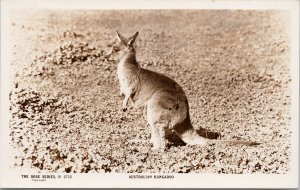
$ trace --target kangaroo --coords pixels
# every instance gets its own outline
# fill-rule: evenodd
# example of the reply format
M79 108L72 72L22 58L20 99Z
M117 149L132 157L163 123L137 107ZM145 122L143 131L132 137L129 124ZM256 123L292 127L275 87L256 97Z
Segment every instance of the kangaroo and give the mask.
M238 144L249 145L258 145L259 143L249 141L227 140L213 140L200 136L192 126L189 113L189 106L187 98L184 91L179 84L172 79L162 74L142 68L136 60L136 52L133 45L138 35L138 31L126 39L117 30L117 40L112 47L110 52L106 56L107 61L111 55L118 53L120 59L117 68L117 74L120 86L120 94L124 96L123 103L123 110L125 111L128 105L129 100L131 100L134 106L137 107L145 106L147 113L147 122L151 130L151 137L150 141L153 145L153 150L159 150L164 151L166 146L165 141L166 133L173 131L188 145L206 145L211 142L214 143Z

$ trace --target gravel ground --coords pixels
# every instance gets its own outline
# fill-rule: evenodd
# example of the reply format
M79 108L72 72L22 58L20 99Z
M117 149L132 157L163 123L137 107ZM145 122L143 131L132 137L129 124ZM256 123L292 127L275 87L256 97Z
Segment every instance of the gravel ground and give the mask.
M267 11L210 11L206 10L196 11L171 10L141 11L25 11L12 11L11 31L12 37L12 90L10 94L10 111L12 115L10 123L11 168L29 168L45 172L174 172L179 173L196 172L219 173L285 173L289 171L291 150L290 137L290 108L291 104L290 89L291 80L289 68L290 60L290 51L287 24L288 16L285 12ZM194 126L203 135L211 138L251 140L263 143L258 146L233 146L214 144L203 147L199 146L187 146L171 136L167 149L164 153L151 151L150 132L146 125L143 109L130 109L125 112L121 110L122 99L119 95L119 87L116 75L116 64L104 61L104 56L115 39L117 29L126 36L138 30L140 34L137 40L137 58L143 67L164 73L177 81L184 89L189 100L191 120Z

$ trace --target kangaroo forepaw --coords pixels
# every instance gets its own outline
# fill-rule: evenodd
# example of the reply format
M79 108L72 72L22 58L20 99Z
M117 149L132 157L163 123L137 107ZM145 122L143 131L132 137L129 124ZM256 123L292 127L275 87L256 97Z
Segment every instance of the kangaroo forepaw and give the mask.
M151 137L150 139L150 143L153 144L155 143L155 139Z
M127 105L128 101L124 100L122 106L122 110L125 111L127 110Z

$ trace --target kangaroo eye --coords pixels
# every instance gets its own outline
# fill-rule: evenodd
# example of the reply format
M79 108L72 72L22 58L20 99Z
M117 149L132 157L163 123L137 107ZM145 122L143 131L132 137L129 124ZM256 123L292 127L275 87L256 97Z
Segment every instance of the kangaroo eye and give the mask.
M119 46L114 45L112 46L113 50L118 51L121 49L118 47Z

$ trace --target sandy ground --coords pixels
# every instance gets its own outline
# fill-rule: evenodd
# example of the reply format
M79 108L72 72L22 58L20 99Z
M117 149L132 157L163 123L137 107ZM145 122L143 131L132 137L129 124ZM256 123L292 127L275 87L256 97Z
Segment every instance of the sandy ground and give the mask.
M29 168L45 172L165 172L254 173L285 173L289 171L291 150L290 137L290 105L291 105L289 60L290 50L286 21L289 17L284 12L260 11L178 11L52 11L19 11L12 12L11 28L12 40L12 89L10 96L12 117L10 123L11 168ZM184 89L189 100L191 120L194 126L203 135L225 139L238 139L262 142L260 146L232 146L217 144L206 146L187 146L179 142L169 142L167 150L163 153L151 151L150 132L146 125L143 109L130 109L125 112L121 110L122 99L119 95L119 87L116 75L116 64L104 61L104 55L115 39L116 29L127 36L138 30L140 34L136 42L137 58L143 67L166 74L177 81Z

